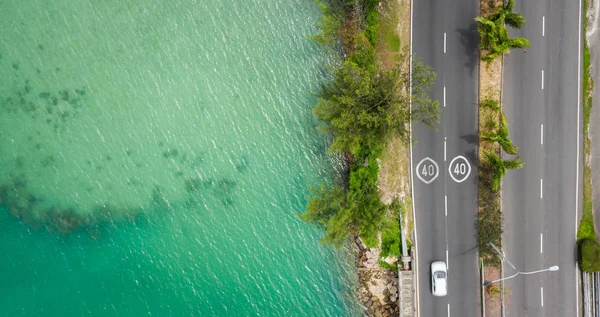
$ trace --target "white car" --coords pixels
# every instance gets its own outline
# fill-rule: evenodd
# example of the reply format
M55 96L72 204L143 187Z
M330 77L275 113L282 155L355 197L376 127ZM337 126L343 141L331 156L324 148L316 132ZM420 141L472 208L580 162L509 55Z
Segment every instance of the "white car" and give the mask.
M441 261L436 261L431 264L432 291L434 296L447 296L447 267L445 262Z

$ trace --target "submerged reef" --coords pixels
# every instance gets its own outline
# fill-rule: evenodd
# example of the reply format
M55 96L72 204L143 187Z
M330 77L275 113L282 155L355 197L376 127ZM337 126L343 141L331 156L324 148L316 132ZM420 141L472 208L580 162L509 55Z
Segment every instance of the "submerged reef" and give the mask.
M101 237L101 227L104 225L110 225L120 221L136 222L140 210L115 208L107 204L95 207L93 211L90 215L84 215L76 211L75 207L61 207L54 205L48 205L48 203L30 193L26 183L22 177L15 177L12 182L0 185L0 206L6 207L11 214L20 220L30 228L35 230L44 228L49 231L65 235L72 233L78 230L85 230L92 238L97 239Z

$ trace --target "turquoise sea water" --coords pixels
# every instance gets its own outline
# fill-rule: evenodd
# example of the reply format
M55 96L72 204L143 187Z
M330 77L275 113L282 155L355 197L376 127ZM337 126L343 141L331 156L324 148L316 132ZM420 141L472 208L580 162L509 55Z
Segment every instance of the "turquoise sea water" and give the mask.
M320 16L320 7L312 1L298 0L166 1L2 0L0 10L0 316L352 316L360 314L353 297L356 278L348 255L319 245L320 232L296 218L306 205L307 187L331 178L333 161L326 153L327 140L314 129L317 124L311 113L326 57L317 45L307 40Z

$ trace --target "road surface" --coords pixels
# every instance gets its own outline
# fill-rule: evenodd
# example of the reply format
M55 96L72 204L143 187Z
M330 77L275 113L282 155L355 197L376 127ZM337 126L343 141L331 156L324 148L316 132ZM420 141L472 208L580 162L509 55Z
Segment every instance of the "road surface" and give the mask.
M516 50L505 58L503 85L503 103L513 141L519 148L520 157L526 164L522 170L508 172L503 182L502 192L503 213L505 221L504 242L505 254L520 271L534 271L556 265L560 266L560 271L517 277L506 282L512 295L508 296L505 315L510 317L533 316L577 316L578 298L575 245L578 216L582 201L581 182L582 178L580 154L582 150L581 132L582 116L579 112L580 44L580 1L549 0L529 1L516 1L514 10L523 14L527 23L521 31L510 30L511 36L523 36L530 40L531 46L526 53ZM508 265L504 265L505 275L512 275L513 271Z
M475 231L477 208L477 149L478 113L477 109L478 69L478 36L474 19L478 13L478 1L470 0L444 1L440 0L419 0L413 2L412 52L415 57L422 59L423 64L431 66L438 75L430 97L440 101L441 121L436 132L418 123L413 123L413 136L416 141L412 152L413 186L416 229L417 234L419 315L427 317L446 316L480 316L479 285ZM437 260L448 261L448 296L437 298L431 295L430 263Z

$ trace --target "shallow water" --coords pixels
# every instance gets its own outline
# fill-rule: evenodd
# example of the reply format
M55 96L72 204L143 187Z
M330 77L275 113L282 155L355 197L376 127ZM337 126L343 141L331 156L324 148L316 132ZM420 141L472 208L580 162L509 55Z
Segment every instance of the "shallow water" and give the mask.
M358 314L352 294L356 279L348 256L317 244L321 232L296 218L306 205L307 187L331 178L332 159L326 154L327 140L314 129L317 124L311 113L326 57L306 36L313 33L321 12L316 2L299 0L173 1L114 1L90 2L73 0L57 2L4 0L0 4L0 181L0 247L4 258L0 263L0 316L350 316Z

